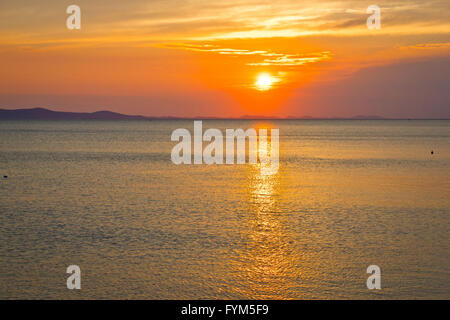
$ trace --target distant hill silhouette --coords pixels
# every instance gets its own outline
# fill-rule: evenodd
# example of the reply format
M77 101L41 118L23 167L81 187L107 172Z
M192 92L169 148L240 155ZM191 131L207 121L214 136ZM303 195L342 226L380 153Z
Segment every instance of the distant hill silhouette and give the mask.
M0 109L0 119L5 120L66 120L81 120L88 119L105 120L128 119L145 119L147 118L142 116L126 115L112 112L108 111L101 111L90 113L84 113L64 112L54 111L42 108L33 108L31 109L22 109L10 110Z
M319 119L317 120L337 119L342 120L347 119L368 120L386 119L379 116L368 116L360 115L348 118L318 118L307 116L298 116L278 117L258 115L244 115L240 117L229 118L213 117L204 117L200 116L191 118L170 116L162 117L148 117L137 115L128 115L107 111L100 111L89 113L63 112L50 110L43 108L32 108L30 109L18 109L12 110L4 109L0 109L0 120L84 120L88 119L101 120L132 120L155 119L202 119L206 120L223 119L237 120L241 119L246 120L298 120Z

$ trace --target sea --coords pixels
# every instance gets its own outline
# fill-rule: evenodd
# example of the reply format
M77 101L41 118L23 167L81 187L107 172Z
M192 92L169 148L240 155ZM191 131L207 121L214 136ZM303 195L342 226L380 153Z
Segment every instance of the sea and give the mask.
M262 174L259 164L174 164L171 160L172 148L178 143L170 140L172 132L180 127L193 131L193 120L123 120L21 121L0 121L0 299L450 299L450 120L203 120L203 129L216 128L224 132L228 128L279 128L279 170L273 174ZM80 266L81 274L81 290L67 289L67 268L72 265ZM380 289L368 289L368 266L379 267Z

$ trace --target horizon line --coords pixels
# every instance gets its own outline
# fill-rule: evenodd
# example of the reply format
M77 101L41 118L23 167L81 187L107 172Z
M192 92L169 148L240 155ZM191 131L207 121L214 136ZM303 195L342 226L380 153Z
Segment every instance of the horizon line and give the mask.
M16 118L8 119L3 119L2 115L20 112L28 112L26 116L33 116L29 112L47 112L47 114L71 115L81 117L81 118L61 119L47 119L50 120L450 120L450 118L425 118L403 117L399 118L387 117L376 115L358 115L347 117L317 117L305 115L301 116L274 116L252 115L244 115L233 117L207 116L197 116L193 117L181 116L172 116L168 115L164 116L155 116L133 115L125 114L107 110L101 110L89 112L58 111L40 107L36 107L33 108L4 109L0 108L0 120L20 120L20 114L15 114ZM104 118L95 118L96 115L104 115ZM35 114L36 117L45 116L44 114ZM84 115L89 118L82 118ZM112 118L107 118L108 115Z

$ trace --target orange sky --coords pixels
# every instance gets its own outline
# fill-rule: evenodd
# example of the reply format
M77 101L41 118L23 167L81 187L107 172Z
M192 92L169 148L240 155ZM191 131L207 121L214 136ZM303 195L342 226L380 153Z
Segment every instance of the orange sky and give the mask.
M50 0L35 2L18 0L0 4L0 60L0 108L45 107L56 110L73 111L93 111L106 109L123 113L162 116L205 116L232 117L244 115L340 117L375 114L390 117L416 117L437 118L450 117L450 90L447 78L450 70L450 1L380 1L382 25L381 30L369 30L366 25L368 2L359 0L341 1L314 0L310 1L245 1L217 0L165 1L119 0L63 1ZM80 5L82 15L81 30L68 30L65 25L66 7L71 4ZM262 73L272 82L263 89L256 84Z

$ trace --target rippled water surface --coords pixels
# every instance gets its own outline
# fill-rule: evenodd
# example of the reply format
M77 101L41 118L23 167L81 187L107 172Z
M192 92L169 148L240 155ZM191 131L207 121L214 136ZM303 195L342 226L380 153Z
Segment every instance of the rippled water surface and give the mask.
M244 128L267 126L280 129L280 168L276 175L262 175L257 165L173 165L169 155L175 143L169 140L175 128L193 128L193 121L171 121L0 121L0 174L9 176L0 180L0 298L52 298L237 299L271 299L450 298L450 248L449 244L450 178L450 121L203 121L204 128ZM82 289L78 291L66 289L66 268L74 263L82 269ZM374 263L382 269L382 289L370 291L366 286L366 268Z

